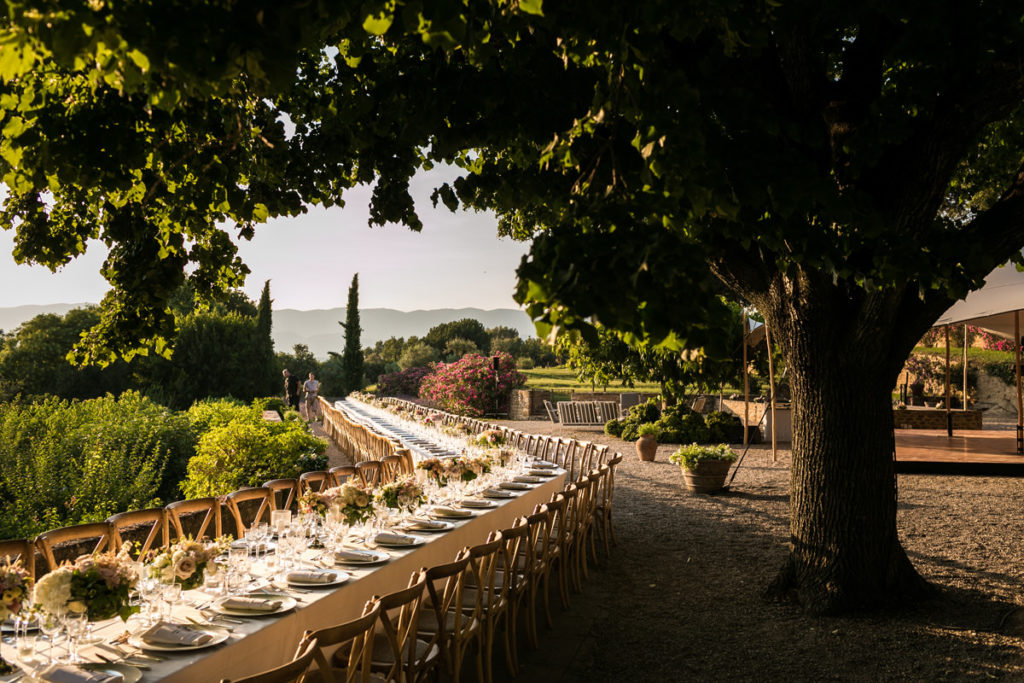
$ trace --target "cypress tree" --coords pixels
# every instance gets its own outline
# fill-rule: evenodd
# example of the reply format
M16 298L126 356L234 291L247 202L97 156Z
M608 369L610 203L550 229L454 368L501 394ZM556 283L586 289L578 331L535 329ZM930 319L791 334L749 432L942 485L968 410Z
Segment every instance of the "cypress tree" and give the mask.
M363 367L364 363L360 340L361 332L358 305L358 272L353 277L349 290L346 314L346 322L340 323L344 329L345 344L342 359L342 367L343 379L346 393L362 390L363 386Z
M272 335L272 301L270 297L270 281L266 280L264 285L257 309L256 325L257 353L258 361L254 369L259 379L255 383L260 389L259 393L274 395L278 394L278 380L276 376L274 364L275 357Z

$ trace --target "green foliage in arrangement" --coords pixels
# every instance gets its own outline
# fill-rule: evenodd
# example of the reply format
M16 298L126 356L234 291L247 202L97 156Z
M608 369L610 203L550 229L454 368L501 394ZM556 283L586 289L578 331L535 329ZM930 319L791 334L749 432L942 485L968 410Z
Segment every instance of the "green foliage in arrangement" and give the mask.
M84 522L99 521L116 512L151 507L177 498L177 485L193 452L193 433L186 415L164 408L132 391L115 398L110 396L82 401L66 401L50 397L34 403L16 402L0 404L0 538L28 537L47 529Z
M639 428L641 424L656 422L660 416L660 411L656 399L649 399L648 401L631 407L628 412L627 416L622 421L621 430L620 434L622 439L629 441L635 441L639 436Z
M702 415L696 413L686 406L678 404L671 406L667 406L660 417L655 423L662 433L661 442L666 443L684 443L689 442L706 443L710 441L710 432Z
M734 462L738 456L727 444L719 444L715 446L701 445L695 443L682 446L670 456L670 461L678 465L682 468L691 470L697 467L702 461L719 461Z
M660 439L661 437L661 431L657 423L644 423L639 426L638 431L638 437L642 437L651 436Z
M224 401L209 401L195 406L188 412L196 425L205 425L206 429L198 438L195 456L189 461L187 476L182 485L182 492L190 498L222 495L242 487L257 486L270 479L296 477L304 471L324 468L326 443L310 433L303 421L295 419L289 420L287 412L283 423L265 422L255 407L247 407Z

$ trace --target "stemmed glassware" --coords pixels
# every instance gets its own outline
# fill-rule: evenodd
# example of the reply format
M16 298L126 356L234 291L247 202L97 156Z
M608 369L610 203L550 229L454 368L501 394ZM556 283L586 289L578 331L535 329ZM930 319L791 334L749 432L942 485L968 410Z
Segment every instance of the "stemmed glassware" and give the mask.
M64 627L68 636L69 646L68 662L77 663L83 661L78 652L81 637L85 634L88 622L87 613L68 611L64 617Z
M60 615L48 612L42 612L39 616L39 629L47 639L49 644L48 649L48 663L52 664L55 661L54 656L54 642L60 633L63 627L63 621Z

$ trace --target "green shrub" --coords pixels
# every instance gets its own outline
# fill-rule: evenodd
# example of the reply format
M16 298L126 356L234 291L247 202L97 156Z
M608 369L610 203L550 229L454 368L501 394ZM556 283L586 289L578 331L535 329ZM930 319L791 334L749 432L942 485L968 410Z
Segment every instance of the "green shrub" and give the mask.
M194 435L184 414L159 406L136 392L127 392L116 398L110 396L82 401L64 401L50 396L37 402L0 404L0 534L7 538L30 536L50 528L101 520L113 513L163 504L177 497L178 484L194 451Z
M258 486L270 479L297 477L311 462L306 455L321 454L327 449L324 441L312 435L302 421L290 421L275 423L243 417L211 429L200 437L196 449L196 454L188 464L188 475L181 487L188 498L222 495L246 486ZM321 461L315 461L318 469L322 469Z
M670 456L670 461L685 469L693 469L703 461L721 461L734 462L738 456L728 445L724 444L713 446L706 446L694 443L682 446Z
M605 434L616 437L621 437L623 429L623 422L618 419L612 419L605 424L604 429Z
M661 430L661 443L686 443L693 442L704 443L708 441L708 430L701 416L682 404L678 404L666 407L656 424Z
M649 399L648 401L631 407L626 417L622 422L621 439L628 441L635 441L639 436L639 428L640 424L655 422L660 418L660 410L657 403L654 399Z
M261 413L266 410L272 410L277 411L278 415L282 415L288 407L285 401L280 397L273 396L269 397L255 398L251 405Z
M261 412L234 399L206 399L196 402L188 409L187 416L190 424L197 437L215 428L240 420L250 420L255 421L261 418Z
M661 430L656 423L644 423L639 426L638 431L639 437L652 437L659 438Z
M705 422L709 430L709 440L713 443L743 443L743 424L739 417L724 411L716 411L705 415Z

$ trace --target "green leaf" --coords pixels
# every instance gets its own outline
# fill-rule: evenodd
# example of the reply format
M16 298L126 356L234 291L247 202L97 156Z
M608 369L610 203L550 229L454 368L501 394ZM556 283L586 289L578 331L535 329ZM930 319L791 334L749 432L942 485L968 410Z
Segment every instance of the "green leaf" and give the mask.
M541 16L543 16L542 8L543 0L520 0L519 6L521 11L530 14Z
M128 52L127 55L136 66L138 66L141 71L145 72L149 70L150 64L148 57L138 49L135 49Z
M372 35L380 36L387 32L394 20L393 13L383 11L375 15L373 14L367 16L364 20L362 25L363 29Z

